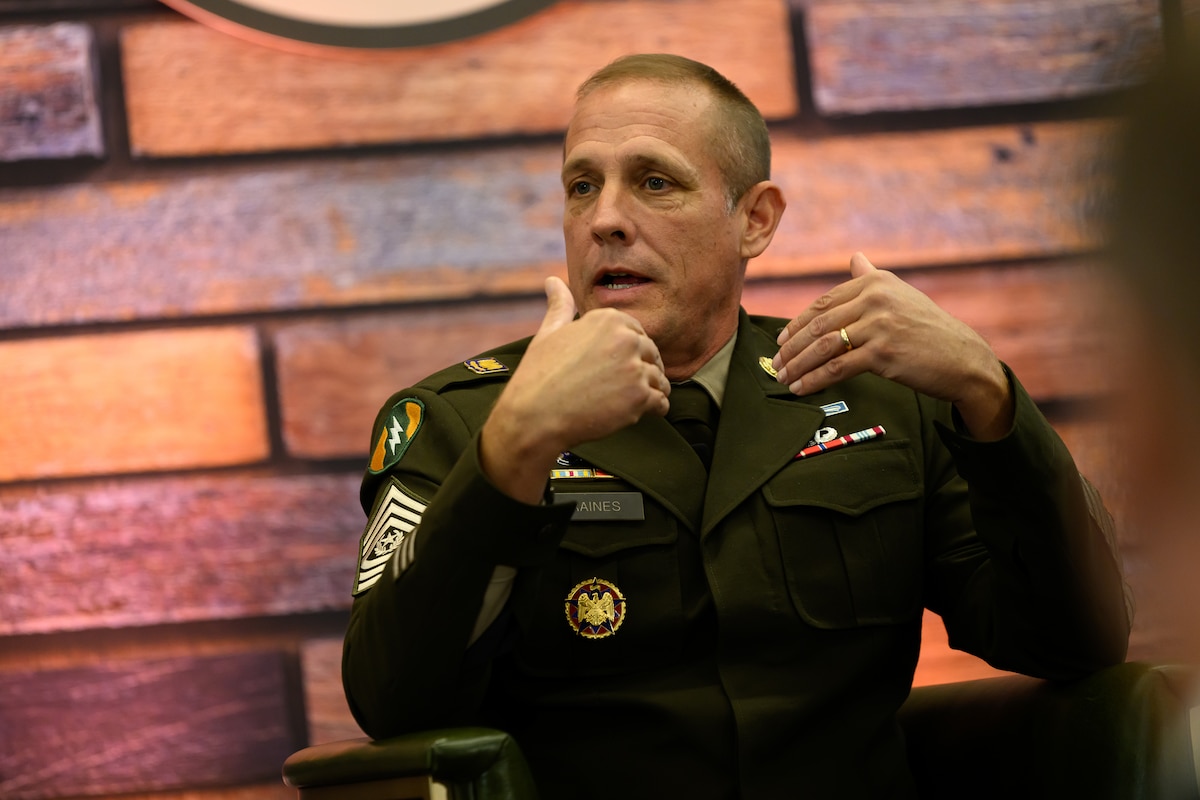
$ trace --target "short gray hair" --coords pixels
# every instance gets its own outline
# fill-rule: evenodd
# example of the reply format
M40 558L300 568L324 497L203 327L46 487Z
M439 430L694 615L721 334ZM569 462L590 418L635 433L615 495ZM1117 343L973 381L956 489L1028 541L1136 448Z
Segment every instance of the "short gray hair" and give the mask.
M770 178L771 152L769 133L761 113L739 88L712 67L681 56L669 54L636 54L619 58L591 75L577 90L577 102L599 88L637 80L647 80L673 85L693 84L707 88L716 100L720 118L714 121L716 136L714 156L719 166L725 185L727 205L730 212L751 187Z

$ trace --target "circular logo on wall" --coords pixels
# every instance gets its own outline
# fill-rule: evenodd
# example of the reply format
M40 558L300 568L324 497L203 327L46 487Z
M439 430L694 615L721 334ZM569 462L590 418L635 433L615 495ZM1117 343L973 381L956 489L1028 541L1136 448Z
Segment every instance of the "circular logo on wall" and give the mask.
M619 629L625 618L626 606L625 599L615 584L603 579L595 578L577 584L567 596L565 603L565 612L568 623L574 631L584 638L593 639L601 639L612 635Z
M167 5L210 26L270 44L281 39L303 44L337 48L384 49L423 46L471 37L506 26L553 4L555 0L366 0L163 0Z

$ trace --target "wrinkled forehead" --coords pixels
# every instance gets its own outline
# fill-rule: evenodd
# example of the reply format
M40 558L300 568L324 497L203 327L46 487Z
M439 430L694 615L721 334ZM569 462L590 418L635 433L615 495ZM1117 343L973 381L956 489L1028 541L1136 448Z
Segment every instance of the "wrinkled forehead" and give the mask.
M707 143L714 102L712 94L702 85L637 78L597 87L579 99L576 104L564 138L564 159L579 145L616 146L631 140L659 141L687 150Z

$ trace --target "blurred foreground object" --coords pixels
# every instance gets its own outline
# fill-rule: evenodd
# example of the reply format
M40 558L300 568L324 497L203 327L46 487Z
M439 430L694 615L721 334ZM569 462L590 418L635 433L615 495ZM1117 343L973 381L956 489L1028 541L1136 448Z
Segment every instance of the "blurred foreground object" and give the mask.
M1141 599L1143 623L1170 632L1156 639L1156 647L1193 659L1200 655L1200 438L1200 312L1200 69L1200 55L1195 38L1171 52L1159 74L1131 97L1125 133L1117 153L1114 196L1109 229L1111 262L1117 283L1117 336L1122 356L1115 364L1119 428L1118 436L1129 500L1129 524L1147 545L1148 590Z

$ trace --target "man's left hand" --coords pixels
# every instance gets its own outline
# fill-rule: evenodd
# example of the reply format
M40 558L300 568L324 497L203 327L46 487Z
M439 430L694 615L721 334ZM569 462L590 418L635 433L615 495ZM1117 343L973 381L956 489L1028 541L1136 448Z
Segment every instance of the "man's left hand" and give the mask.
M794 394L811 394L858 374L870 372L936 398L953 402L972 436L983 441L1001 438L1011 427L1014 411L1012 390L998 358L980 335L936 305L931 299L890 272L875 268L862 253L856 253L850 262L851 280L834 287L788 324L777 340L781 348L774 361L780 383L786 383Z

